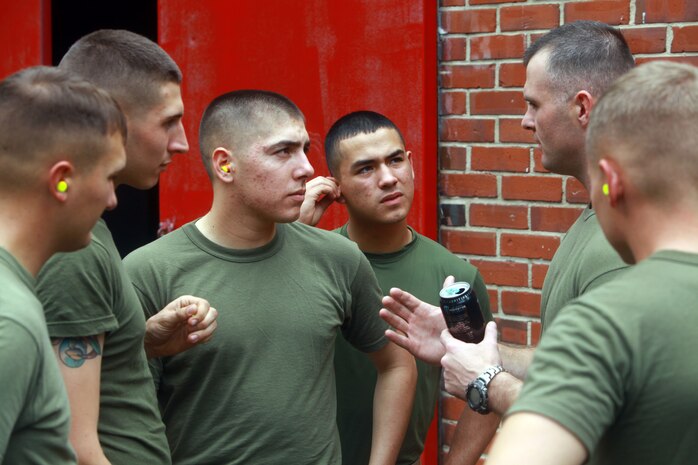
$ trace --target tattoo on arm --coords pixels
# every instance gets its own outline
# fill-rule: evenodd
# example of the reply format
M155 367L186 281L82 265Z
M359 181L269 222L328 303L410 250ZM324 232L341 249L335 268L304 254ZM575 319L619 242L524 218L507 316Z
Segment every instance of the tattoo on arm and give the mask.
M93 359L103 354L97 336L91 336L87 337L78 337L52 338L52 344L57 347L59 357L63 364L71 368L77 368L83 365L86 360Z

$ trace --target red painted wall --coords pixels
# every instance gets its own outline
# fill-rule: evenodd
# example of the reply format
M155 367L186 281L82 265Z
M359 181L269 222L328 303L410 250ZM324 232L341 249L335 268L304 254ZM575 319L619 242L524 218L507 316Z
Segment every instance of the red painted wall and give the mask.
M161 219L173 221L178 226L205 213L210 206L211 192L199 155L197 139L199 119L206 105L217 95L234 89L259 88L280 92L293 100L305 114L312 145L310 159L317 175L326 175L322 143L327 130L336 119L352 110L368 109L383 113L395 121L404 133L407 148L413 151L418 186L409 223L433 239L437 233L436 194L436 6L431 0L421 2L352 0L339 2L315 1L293 2L282 1L250 2L172 0L159 3L159 43L172 55L184 72L183 94L185 105L185 125L192 149L189 154L175 161L160 182ZM341 225L346 218L342 207L333 205L321 224L324 228Z
M0 55L0 80L12 73L26 67L51 63L51 57L50 0L35 0L17 1L1 0L0 5L0 44L2 44Z

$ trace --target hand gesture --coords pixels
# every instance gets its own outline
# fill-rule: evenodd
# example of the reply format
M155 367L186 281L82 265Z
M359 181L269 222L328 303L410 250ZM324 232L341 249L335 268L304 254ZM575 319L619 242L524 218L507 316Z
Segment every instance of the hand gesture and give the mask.
M320 176L311 180L306 183L306 191L304 200L301 206L299 221L310 226L315 226L320 220L327 208L335 201L340 198L341 194L340 189L335 179L331 177L324 177Z
M146 353L149 358L174 355L184 351L194 346L209 341L217 326L216 320L218 313L215 308L211 307L208 301L194 296L182 296L168 304L168 305L159 312L148 319L146 323L146 331L144 342Z

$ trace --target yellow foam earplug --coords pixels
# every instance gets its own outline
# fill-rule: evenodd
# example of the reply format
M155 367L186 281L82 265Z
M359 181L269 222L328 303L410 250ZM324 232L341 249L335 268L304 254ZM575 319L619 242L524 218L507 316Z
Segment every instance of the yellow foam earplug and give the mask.
M230 171L230 166L228 165L224 165L221 167L221 171L226 172L224 173L229 173Z
M602 191L605 196L608 196L609 194L609 187L608 183L604 183L602 186Z
M66 181L62 180L58 182L56 188L58 192L63 193L67 192L68 188L68 184Z

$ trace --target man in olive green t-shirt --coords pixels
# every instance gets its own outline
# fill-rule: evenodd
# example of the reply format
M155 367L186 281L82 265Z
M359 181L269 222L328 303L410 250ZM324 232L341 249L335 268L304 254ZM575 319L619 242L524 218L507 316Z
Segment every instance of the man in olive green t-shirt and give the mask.
M698 284L698 131L698 68L670 62L654 62L640 66L619 79L600 100L591 119L587 137L592 199L605 235L626 262L638 264L619 277L570 303L562 310L540 345L519 398L509 412L487 462L497 465L544 464L571 465L590 464L692 464L698 454L698 396L694 388L698 380L698 367L694 357L698 350L696 294ZM446 357L459 357L456 344Z
M118 465L170 463L170 454L152 386L147 357L170 354L185 350L206 340L215 328L215 312L205 300L183 295L146 322L141 308L106 223L101 219L92 231L94 239L88 247L76 253L60 254L48 262L37 278L37 293L44 306L48 327L67 389L73 418L70 438L78 456L93 463ZM116 185L125 184L142 189L153 187L173 156L189 149L182 124L183 106L180 93L181 74L177 65L157 44L137 34L121 30L100 30L80 38L63 57L59 66L107 90L118 102L127 117L126 167L113 178Z
M625 39L617 29L597 21L576 21L559 27L540 37L529 47L525 54L526 78L523 95L529 107L522 120L522 128L532 131L542 151L542 165L551 172L574 176L588 191L589 185L584 138L594 104L613 81L634 66L634 60ZM543 339L558 312L568 301L622 274L626 266L603 236L594 211L589 205L569 230L552 260L542 290L541 313ZM491 380L483 375L490 364L489 348L476 345L469 345L467 385L478 378L487 391L480 389L473 390L479 397L476 409L502 414L515 400L536 349L499 344L498 349L505 370ZM434 321L427 318L430 312L437 313L439 309L424 307L418 310L419 301L397 291L394 295L405 307L391 300L385 304L397 314L385 313L389 323L397 325L411 335L408 339L394 332L391 337L418 356L440 359L443 354L443 345L437 341L443 327L431 325L428 331L410 331L409 327ZM474 464L491 439L491 435L476 422L467 423L459 422L449 456L456 463ZM466 396L456 383L448 390L460 397ZM418 334L429 334L427 338L419 339ZM451 380L446 379L447 390Z
M105 91L55 68L35 67L18 72L0 82L0 378L0 463L30 465L67 465L76 463L76 457L68 441L70 414L66 392L51 346L41 305L35 294L35 275L54 252L84 248L90 242L90 230L105 208L113 208L116 203L112 178L125 165L124 144L127 124L117 104Z
M303 114L291 100L274 92L242 89L224 94L210 102L200 123L200 147L203 161L213 185L213 203L207 215L126 256L125 264L147 313L153 311L179 289L188 287L208 294L223 316L218 333L211 343L179 355L159 358L155 372L159 400L175 465L218 464L341 464L340 447L336 426L335 382L332 361L338 330L359 350L367 352L379 375L374 394L383 408L376 409L372 426L377 438L371 449L370 464L394 465L408 419L414 393L416 367L410 354L384 339L385 323L378 317L380 290L368 262L355 245L335 234L296 222L304 197L306 180L314 173L305 153L311 148Z
M359 111L343 116L330 128L325 141L326 159L333 178L318 177L309 182L300 220L314 225L332 201L345 204L349 215L349 222L336 231L357 243L368 259L385 295L394 287L399 287L434 305L439 304L439 293L444 279L451 274L456 280L470 283L478 299L486 321L491 319L488 294L483 279L475 267L451 253L441 245L421 235L408 226L407 219L414 193L414 177L411 152L406 150L402 134L394 123L383 115L369 111ZM373 390L376 382L375 370L365 356L338 337L335 355L338 407L337 420L342 446L342 457L344 465L361 465L367 463L370 450L372 431ZM418 379L411 419L396 464L401 465L418 464L440 392L440 365L417 360Z

